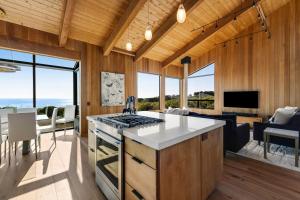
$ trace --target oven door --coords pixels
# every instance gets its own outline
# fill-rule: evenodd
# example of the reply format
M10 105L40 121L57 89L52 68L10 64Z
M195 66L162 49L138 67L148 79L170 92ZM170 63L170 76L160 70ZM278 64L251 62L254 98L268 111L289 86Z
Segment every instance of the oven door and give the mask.
M122 161L122 152L123 145L121 141L114 138L110 136L106 133L100 130L96 130L97 139L96 140L96 146L97 150L96 151L96 180L98 184L107 197L114 199L113 197L116 196L121 200L122 192L122 166L123 168ZM110 193L113 192L114 194Z

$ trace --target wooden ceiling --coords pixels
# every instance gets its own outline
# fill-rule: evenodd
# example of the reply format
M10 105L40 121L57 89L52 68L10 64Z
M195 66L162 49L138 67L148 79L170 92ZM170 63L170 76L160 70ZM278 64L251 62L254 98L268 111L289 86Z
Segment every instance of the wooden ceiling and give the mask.
M149 0L150 22L153 28L153 33L157 36L152 43L145 41L144 34L148 19L148 2L144 1L142 5L138 5L139 1L131 0L24 0L0 0L0 7L4 9L6 13L2 20L55 34L60 36L60 44L63 45L67 38L75 39L104 47L110 45L120 49L125 49L125 45L128 39L133 43L133 52L148 58L166 63L180 66L180 59L185 56L197 57L215 47L216 44L221 43L238 35L241 31L255 23L258 23L257 13L255 8L250 8L237 17L237 21L231 21L211 34L203 40L185 51L185 46L190 43L202 34L202 30L192 31L194 29L228 15L241 6L241 2L253 1L251 0L185 0L188 10L187 21L183 24L174 23L174 14L177 10L179 4L183 0ZM262 0L259 2L266 16L267 16L288 2L290 0ZM123 20L128 16L133 19L127 20ZM114 42L107 44L108 40ZM112 38L116 34L117 38Z

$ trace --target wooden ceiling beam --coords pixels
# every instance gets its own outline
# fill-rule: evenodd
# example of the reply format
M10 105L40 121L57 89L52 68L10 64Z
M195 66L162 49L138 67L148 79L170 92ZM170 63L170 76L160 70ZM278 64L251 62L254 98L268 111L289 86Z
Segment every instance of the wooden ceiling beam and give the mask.
M172 55L166 59L162 62L162 67L165 68L171 64L177 59L180 57L185 56L186 53L191 49L206 39L211 36L223 27L240 15L247 11L258 3L261 0L245 0L242 4L242 6L239 6L230 13L218 21L217 26L213 25L207 28L204 33L202 33L195 38L183 47L181 48Z
M153 35L152 39L151 41L147 41L142 47L137 50L135 60L137 61L141 59L147 53L160 41L176 26L177 22L177 11L173 13L168 17L168 18ZM183 4L186 11L187 16L204 1L202 0L185 0Z
M114 52L126 55L133 57L135 56L135 53L133 52L122 49L115 47L112 49L112 52Z
M64 46L66 45L70 29L72 17L75 5L76 0L65 0L65 7L62 18L60 31L59 36L59 46L63 47Z
M117 42L124 33L130 24L134 19L138 13L143 7L147 0L131 0L131 1L127 9L123 15L119 20L116 26L110 35L107 41L104 46L104 55L106 56L110 54L114 47Z

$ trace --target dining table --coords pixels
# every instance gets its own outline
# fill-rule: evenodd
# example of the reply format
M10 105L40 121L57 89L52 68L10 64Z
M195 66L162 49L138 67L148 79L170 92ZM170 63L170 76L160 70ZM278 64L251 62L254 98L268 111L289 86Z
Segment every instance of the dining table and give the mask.
M31 148L30 147L31 141L29 140L25 140L27 141L23 141L22 148L22 154L25 155L29 154ZM50 120L49 119L47 115L36 115L36 119L37 123L40 121ZM8 130L8 120L6 118L2 118L0 124L1 124L1 128L2 130L5 129L6 126Z

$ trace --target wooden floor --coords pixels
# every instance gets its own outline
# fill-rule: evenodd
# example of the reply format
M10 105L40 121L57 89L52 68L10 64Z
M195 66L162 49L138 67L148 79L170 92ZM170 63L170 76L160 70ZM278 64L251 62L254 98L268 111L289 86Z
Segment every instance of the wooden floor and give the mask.
M223 176L216 190L208 200L280 200L300 200L300 173L258 161L230 154L226 158L224 161L224 171Z
M0 169L0 200L12 199L23 200L57 200L55 199L66 200L72 199L81 200L91 200L95 199L100 200L104 200L103 196L96 186L94 177L92 174L87 161L88 161L86 143L80 141L79 137L73 136L73 130L68 130L66 136L64 136L63 132L57 132L57 145L55 146L52 138L52 134L43 134L41 137L42 146L37 162L35 159L34 153L23 157L21 154L21 150L18 151L16 161L13 154L11 166L8 166L7 160L4 160ZM32 149L34 149L34 144L32 144Z
M0 168L0 200L13 199L28 199L33 200L48 199L54 200L59 199L66 200L70 199L101 200L105 199L102 194L97 188L92 174L88 165L87 156L86 140L82 140L75 135L74 136L72 131L68 131L65 137L62 132L57 132L57 143L56 148L50 134L42 135L42 146L38 161L35 161L34 153L27 156L22 156L20 149L17 155L17 160L13 157L11 166L10 167L5 159ZM224 162L224 174L215 192L210 196L209 200L271 200L275 199L285 200L289 199L294 200L300 199L300 173L273 166L253 160L232 155L228 155Z

